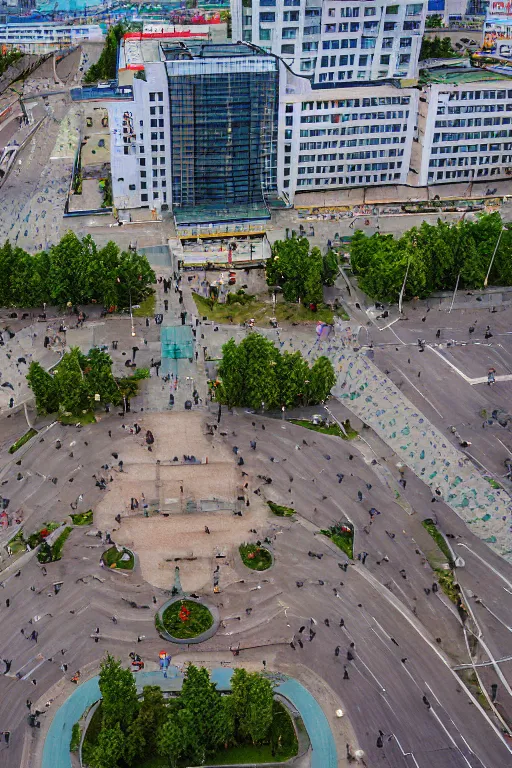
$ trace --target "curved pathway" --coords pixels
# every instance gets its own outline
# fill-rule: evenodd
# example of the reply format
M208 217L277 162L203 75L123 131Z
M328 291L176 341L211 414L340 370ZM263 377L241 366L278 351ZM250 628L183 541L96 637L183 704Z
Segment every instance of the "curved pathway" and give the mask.
M42 768L71 768L71 760L69 748L73 724L79 720L85 711L101 697L99 686L99 677L97 676L79 685L56 712L47 734L44 746L42 760ZM318 703L308 690L293 678L286 678L275 686L275 691L289 700L299 712L307 730L311 745L311 768L337 768L337 754L334 739L326 717ZM140 692L145 685L158 685L164 691L180 691L183 683L183 675L175 666L169 666L167 679L161 671L133 673ZM211 671L211 678L219 691L229 691L231 679L234 670L230 668L216 668Z

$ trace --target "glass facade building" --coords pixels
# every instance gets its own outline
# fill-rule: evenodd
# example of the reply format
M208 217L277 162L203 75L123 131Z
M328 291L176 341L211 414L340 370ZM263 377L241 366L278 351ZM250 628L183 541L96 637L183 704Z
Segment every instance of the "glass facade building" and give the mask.
M197 43L184 46L163 46L168 76L172 165L172 191L173 209L203 208L225 210L235 207L241 211L264 207L267 197L275 195L277 187L277 132L279 67L276 58L245 45L222 45Z

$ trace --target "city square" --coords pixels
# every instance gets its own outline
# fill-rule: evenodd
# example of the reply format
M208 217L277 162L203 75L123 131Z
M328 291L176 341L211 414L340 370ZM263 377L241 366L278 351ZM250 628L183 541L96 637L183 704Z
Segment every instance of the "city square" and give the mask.
M297 768L504 768L512 756L512 525L510 181L510 125L509 12L499 4L456 6L455 1L293 4L282 0L186 7L114 4L86 7L61 1L54 8L20 9L0 29L0 279L0 617L0 766L7 768L182 768L194 765L293 765Z

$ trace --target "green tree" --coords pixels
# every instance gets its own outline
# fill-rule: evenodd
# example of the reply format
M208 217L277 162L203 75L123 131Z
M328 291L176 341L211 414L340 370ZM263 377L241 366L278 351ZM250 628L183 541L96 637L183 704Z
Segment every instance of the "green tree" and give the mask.
M111 370L112 364L112 360L108 354L98 348L92 348L89 353L85 365L86 382L90 401L93 402L95 394L99 394L102 403L112 403L119 399L119 390Z
M185 753L185 740L184 733L179 718L173 713L158 730L157 737L158 753L168 761L169 768L177 768L180 757Z
M219 729L218 709L220 705L221 698L215 684L211 682L208 671L204 668L198 668L193 665L189 665L186 671L180 698L180 702L185 716L194 727L189 729L195 733L191 756L201 764L205 761L206 753L215 751L218 747L222 740L222 734Z
M272 721L273 697L273 690L271 682L258 673L249 673L242 668L234 671L231 681L233 714L235 721L237 734L243 739L250 737L254 743L262 743L267 738Z
M276 370L278 353L273 343L259 334L251 333L240 344L245 356L245 371L244 404L256 409L262 407L263 402L268 410L279 406L280 396Z
M232 337L222 348L222 361L219 367L219 375L222 381L222 390L218 397L230 407L241 405L244 403L244 387L246 372L246 363L243 345L237 345Z
M457 53L452 47L450 37L439 38L437 35L433 39L425 36L423 38L420 53L420 61L428 59L457 57L464 54Z
M144 751L151 754L157 750L157 735L158 729L165 723L168 713L166 703L160 686L145 686L143 689L143 697L139 707L137 717L129 727L127 741L130 745L136 757L141 757Z
M103 727L98 737L98 742L92 753L92 768L116 768L123 756L124 750L124 735L118 722L109 728Z
M86 358L80 351L78 347L74 347L66 354L62 358L54 372L54 378L58 399L60 409L77 415L91 407L92 403L84 375L84 370L86 362Z
M321 355L314 363L309 372L309 384L307 392L308 401L311 403L318 403L324 401L329 395L331 390L335 383L336 379L335 373L331 361L326 357Z
M295 302L304 299L305 293L304 283L307 272L307 263L309 251L309 242L306 237L294 238L283 241L277 241L273 244L271 258L266 261L266 276L268 285L278 285L282 287L284 297L286 301Z
M323 258L322 271L322 281L324 285L333 286L339 273L339 261L337 253L330 249Z
M323 299L323 290L322 286L323 278L323 261L321 253L318 247L314 247L309 255L306 266L306 272L303 289L303 298L305 303L318 305L322 303Z
M120 661L108 654L101 664L99 680L99 685L103 700L102 705L102 721L103 729L111 729L118 725L124 733L138 714L139 706L135 681L131 670L122 668Z
M93 83L103 79L110 80L114 79L117 74L117 51L120 40L127 30L126 24L120 22L110 28L107 34L104 47L100 56L96 63L91 65L85 74L84 79L84 83Z
M69 301L74 305L88 299L83 294L80 278L83 272L84 248L79 238L73 233L69 231L60 241L50 249L50 268L48 278L51 294L51 303L64 307Z
M279 399L281 404L289 408L299 404L300 400L300 395L304 393L306 385L305 383L309 377L309 366L298 350L294 353L285 352L278 357L277 373L279 388Z
M56 383L53 377L37 362L31 362L27 376L27 381L35 396L37 409L40 414L43 415L56 412L58 409L58 397Z

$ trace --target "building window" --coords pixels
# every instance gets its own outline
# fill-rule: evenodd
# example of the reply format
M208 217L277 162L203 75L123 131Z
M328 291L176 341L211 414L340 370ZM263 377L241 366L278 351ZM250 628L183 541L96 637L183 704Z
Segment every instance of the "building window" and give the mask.
M271 29L265 29L260 27L259 34L260 40L265 41L270 41L271 39Z
M136 185L134 184L130 184L129 186L129 190L132 191L134 191L136 189Z
M146 161L145 158L139 158L139 162L140 166L144 166L146 165Z
M295 46L292 44L282 44L281 47L281 53L284 54L289 54L294 55L295 53Z
M124 155L129 155L129 148L128 146L124 146Z
M293 113L293 104L287 104L285 108L285 112L288 114Z
M147 182L141 182L141 189L147 189Z
M297 35L297 28L283 28L282 33L282 39L295 39Z
M148 194L143 194L145 193L141 194L141 201L143 202L147 202L148 200Z
M147 172L145 170L141 170L140 173L140 177L142 178L146 178Z
M154 92L149 94L149 98L150 102L155 102L156 98L156 92L155 94Z
M163 101L163 92L158 92L158 101Z
M273 12L260 12L259 18L260 22L275 22L275 13Z

